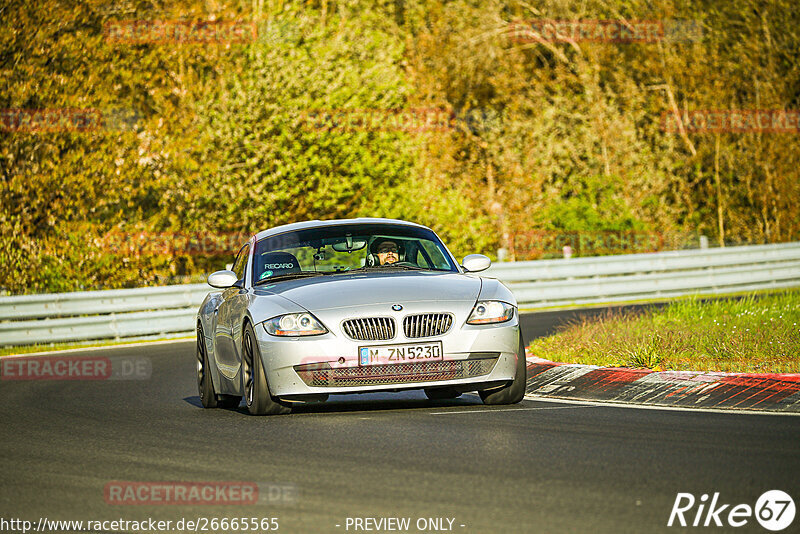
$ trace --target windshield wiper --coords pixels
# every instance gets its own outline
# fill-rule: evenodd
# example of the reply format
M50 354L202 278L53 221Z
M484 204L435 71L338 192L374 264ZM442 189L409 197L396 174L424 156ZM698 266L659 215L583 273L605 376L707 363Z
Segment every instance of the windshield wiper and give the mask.
M429 269L417 266L405 265L390 264L386 264L375 268L377 269L384 270L400 269L403 270L412 270L416 271L421 270L431 270Z
M404 265L389 264L381 266L371 266L373 267L366 266L343 271L336 271L325 273L328 274L346 274L370 272L387 272L393 270L427 271L444 271L441 269L427 268L418 266Z
M322 276L325 274L321 272L309 271L300 271L302 272L287 273L271 277L265 278L254 283L254 285L259 285L271 282L279 281L283 281L292 279L318 276Z
M368 267L363 267L346 270L332 271L325 273L328 274L334 275L337 274L346 274L363 272L374 269L373 267Z

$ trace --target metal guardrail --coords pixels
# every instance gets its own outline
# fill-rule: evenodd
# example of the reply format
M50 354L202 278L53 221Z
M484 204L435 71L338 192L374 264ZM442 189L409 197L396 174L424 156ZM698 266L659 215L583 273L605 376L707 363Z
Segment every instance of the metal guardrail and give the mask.
M190 334L194 329L194 321L199 305L212 288L206 284L191 284L159 287L0 297L0 346L89 340L94 339L118 339L141 336L154 336L181 333Z
M199 284L94 291L0 297L0 321L27 319L36 319L60 316L75 316L89 313L93 315L194 307L195 311L205 296L212 288L205 283Z
M513 291L521 308L527 309L665 298L695 294L700 295L711 295L776 288L800 286L800 243L733 247L641 254L533 261L494 264L485 275L500 279Z
M510 287L523 309L667 298L691 294L708 295L784 287L800 286L800 243L752 246L628 255L533 261L495 264L482 275L500 279ZM18 345L193 333L197 308L211 288L205 284L52 294L0 297L0 345Z

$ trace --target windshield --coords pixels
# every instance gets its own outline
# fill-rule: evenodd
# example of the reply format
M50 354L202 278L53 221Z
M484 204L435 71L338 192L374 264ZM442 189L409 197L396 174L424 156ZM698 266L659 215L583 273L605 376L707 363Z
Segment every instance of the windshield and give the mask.
M253 279L256 284L278 278L304 276L308 273L334 274L360 270L380 270L388 272L410 270L420 270L458 272L457 268L444 246L432 231L424 228L386 224L351 224L292 231L265 238L256 243L253 266Z

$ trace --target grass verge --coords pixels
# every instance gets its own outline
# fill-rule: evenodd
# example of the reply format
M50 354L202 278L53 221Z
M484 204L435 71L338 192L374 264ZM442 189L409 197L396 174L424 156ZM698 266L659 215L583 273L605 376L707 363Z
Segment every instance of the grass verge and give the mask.
M705 301L695 298L675 302L661 309L626 313L611 311L598 319L586 319L566 326L556 335L535 340L529 347L530 354L553 361L622 367L647 368L658 370L682 370L769 373L800 373L800 290L792 289L769 294L752 294L739 299L724 299Z
M116 341L112 340L104 341L97 341L65 343L53 343L18 346L0 347L0 357L14 355L20 355L40 352L61 351L102 347L123 346L150 342L191 339L192 335L179 335L177 336L155 337L132 338Z

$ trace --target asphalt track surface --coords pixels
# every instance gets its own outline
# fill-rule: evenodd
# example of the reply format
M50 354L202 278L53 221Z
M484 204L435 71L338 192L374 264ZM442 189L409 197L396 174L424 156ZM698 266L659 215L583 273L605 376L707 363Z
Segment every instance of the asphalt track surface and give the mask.
M800 417L654 410L527 400L510 407L486 407L472 394L452 401L430 402L420 393L353 395L301 407L289 416L251 417L243 410L205 410L199 407L194 376L194 343L180 342L102 350L105 358L147 358L153 367L150 379L111 381L0 381L0 519L159 519L243 517L278 518L280 532L367 532L346 527L348 517L408 517L415 533L417 518L452 518L454 532L614 532L707 531L766 532L752 517L744 528L666 528L677 492L720 494L720 503L753 505L766 490L782 489L800 503ZM249 505L111 505L104 500L104 488L110 481L249 481L261 484L263 501ZM556 313L524 317L528 338L552 328L567 315ZM800 531L800 517L784 532Z

